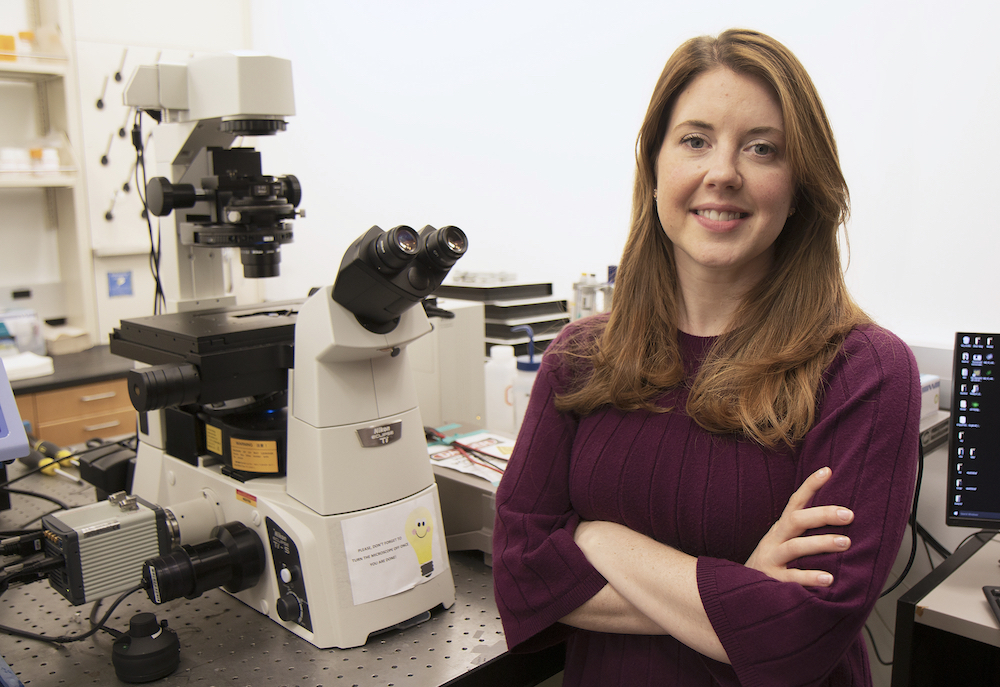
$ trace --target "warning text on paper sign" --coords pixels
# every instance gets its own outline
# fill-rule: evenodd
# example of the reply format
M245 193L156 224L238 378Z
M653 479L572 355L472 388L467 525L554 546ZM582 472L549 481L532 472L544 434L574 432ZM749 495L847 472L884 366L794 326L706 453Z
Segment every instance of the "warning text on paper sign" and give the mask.
M358 548L355 555L351 558L351 562L355 564L367 563L373 567L396 559L397 552L411 546L402 536L400 536L370 545Z

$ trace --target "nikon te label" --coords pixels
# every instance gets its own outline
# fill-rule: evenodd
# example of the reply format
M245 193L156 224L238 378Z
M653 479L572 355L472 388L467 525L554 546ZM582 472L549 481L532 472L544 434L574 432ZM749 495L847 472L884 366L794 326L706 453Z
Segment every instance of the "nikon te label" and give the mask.
M363 447L375 447L387 445L401 438L401 431L402 421L375 426L356 430Z

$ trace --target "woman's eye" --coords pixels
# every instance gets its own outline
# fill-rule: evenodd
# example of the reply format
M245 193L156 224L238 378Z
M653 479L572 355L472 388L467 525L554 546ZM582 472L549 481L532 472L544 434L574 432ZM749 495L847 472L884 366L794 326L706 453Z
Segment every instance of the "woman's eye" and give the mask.
M762 143L756 143L751 146L751 148L755 154L762 156L767 156L775 152L774 148L770 144Z
M694 149L700 149L704 147L706 143L704 139L695 136L683 138L682 142L686 144L690 147Z

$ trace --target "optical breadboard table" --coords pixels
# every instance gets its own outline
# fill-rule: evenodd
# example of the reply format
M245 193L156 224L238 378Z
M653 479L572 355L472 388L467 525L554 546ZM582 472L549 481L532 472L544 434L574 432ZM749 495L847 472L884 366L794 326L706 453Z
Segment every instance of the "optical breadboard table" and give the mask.
M223 591L211 590L195 600L180 599L157 606L142 592L134 593L116 609L106 625L120 631L127 631L130 618L138 612L152 612L178 634L181 646L180 665L173 674L150 685L229 685L233 686L290 685L333 687L447 686L532 686L561 670L562 648L527 656L509 655L494 600L491 571L480 552L450 552L450 559L456 587L456 601L452 609L436 609L429 620L414 627L373 636L364 647L320 650ZM0 653L26 687L73 686L119 684L111 659L114 638L104 631L88 639L59 646L0 633ZM78 634L89 630L92 604L74 607L45 581L14 587L0 597L0 624L52 636ZM16 488L42 492L75 506L94 502L94 489L57 477L33 475L15 484ZM38 526L39 517L53 508L50 502L14 494L10 511L0 511L0 531ZM23 473L21 464L7 466L11 479ZM95 617L101 617L115 598L107 598Z

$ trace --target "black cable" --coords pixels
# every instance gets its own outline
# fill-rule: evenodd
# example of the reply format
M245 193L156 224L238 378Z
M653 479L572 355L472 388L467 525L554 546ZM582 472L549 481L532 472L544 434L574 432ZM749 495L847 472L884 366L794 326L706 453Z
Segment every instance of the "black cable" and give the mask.
M24 583L33 582L45 578L49 572L59 569L65 565L63 559L43 556L36 560L20 564L11 564L5 567L0 574L0 594L4 593L12 583L20 582ZM9 570L12 566L15 570Z
M864 627L864 629L867 633L872 647L875 653L876 658L881 665L886 666L892 666L893 662L883 660L876 644L870 629L867 624Z
M0 573L7 572L16 572L19 566L29 566L37 564L43 559L44 555L40 550L36 551L30 551L24 554L16 553L9 553L4 555L8 557L19 556L19 560L0 565Z
M4 487L4 491L10 494L15 494L49 501L59 506L59 510L69 510L70 506L64 502L54 497L41 493L28 490L15 489L8 487Z
M17 477L8 480L0 484L0 489L5 489L11 485L36 473L40 472L44 469L48 468L54 464L58 464L86 454L90 452L107 446L107 444L103 444L99 446L86 448L62 457L54 458L52 462L28 470ZM136 435L131 435L114 443L125 448L131 448L130 443L137 439Z
M17 477L8 480L0 484L0 490L5 490L11 485L34 474L41 472L45 469L76 457L79 454L71 454L62 457L52 458L51 462L29 469Z
M454 312L441 308L434 304L430 304L426 300L422 302L423 308L427 317L438 317L444 319L454 319L456 316Z
M956 548L956 552L966 543L972 538L980 535L987 534L991 538L996 535L1000 532L993 530L985 530L985 529L973 533L965 537Z
M145 161L145 146L142 140L141 121L141 111L137 109L134 119L132 133L132 140L136 153L135 178L138 196L142 204L150 242L149 263L150 270L154 283L154 293L153 314L157 315L165 310L165 296L160 275L161 247L161 236L158 228L155 237L145 192L147 181L147 173ZM142 178L140 183L140 169Z
M100 624L95 618L98 611L104 599L99 599L94 602L89 615L89 622L92 627L98 627ZM125 633L106 627L102 628L117 639Z
M921 537L931 570L934 570L936 567L931 554L930 547L926 538Z
M953 553L945 547L918 522L917 524L917 528L920 535L938 554L943 559L947 558Z
M915 560L918 543L917 540L917 513L924 466L924 453L922 443L918 441L918 469L911 515L909 522L911 530L911 548L908 560L904 569L894 583L880 594L879 598L884 597L898 587L909 572Z
M102 629L113 634L111 628L104 628L104 624L111 616L116 608L130 595L142 589L143 585L139 584L120 595L97 624L89 630L81 634L55 637L38 634L0 625L0 632L29 639L33 639L50 643L61 644L84 640Z
M487 463L500 471L505 471L505 465L499 465L493 462L496 457L467 445L457 441L451 441L449 445L456 448L461 449L467 452L475 454L479 459Z
M32 524L38 521L47 516L68 509L60 508L56 508L41 514L23 524L22 526L27 526Z
M13 537L20 537L37 534L41 530L20 528L15 530L4 530L0 531L0 536L5 539Z
M11 536L0 536L0 556L25 556L32 555L41 551L42 547L43 532L40 530L21 530L22 533Z

